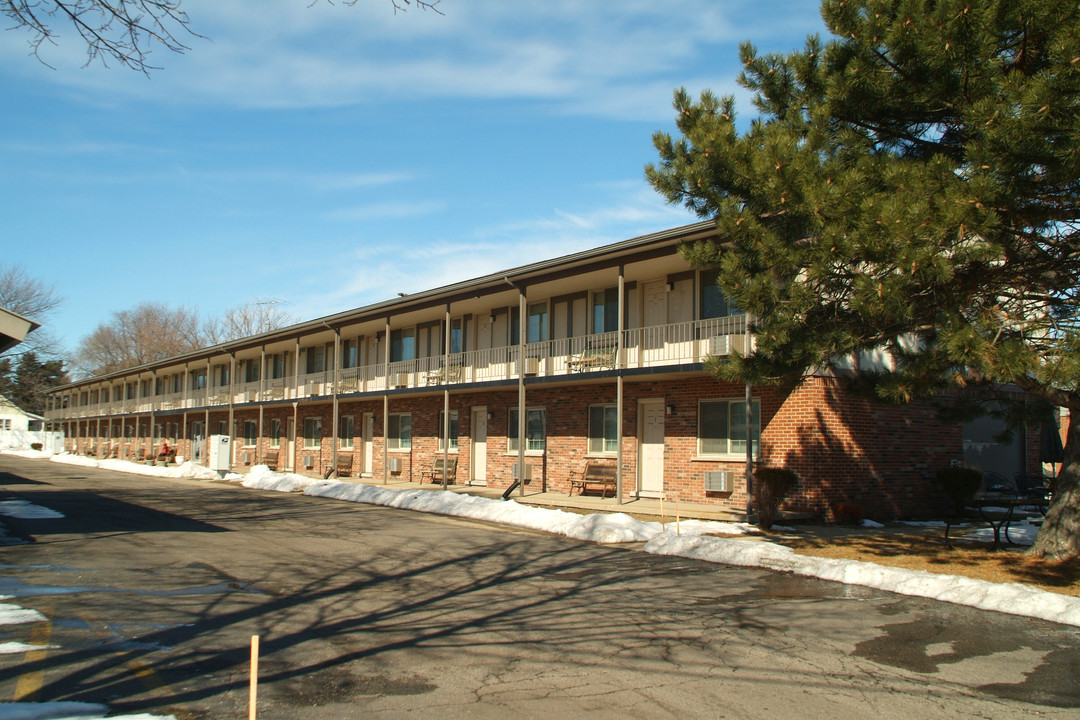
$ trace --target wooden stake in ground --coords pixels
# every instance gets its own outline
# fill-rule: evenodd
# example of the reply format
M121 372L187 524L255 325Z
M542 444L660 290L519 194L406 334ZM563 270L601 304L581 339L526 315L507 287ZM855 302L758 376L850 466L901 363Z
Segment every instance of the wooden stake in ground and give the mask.
M249 720L256 720L257 708L257 693L258 671L259 645L259 636L254 634L251 638L251 663L249 687Z
M661 523L663 529L666 523L665 521L664 506L664 496L662 493L660 496L660 503Z

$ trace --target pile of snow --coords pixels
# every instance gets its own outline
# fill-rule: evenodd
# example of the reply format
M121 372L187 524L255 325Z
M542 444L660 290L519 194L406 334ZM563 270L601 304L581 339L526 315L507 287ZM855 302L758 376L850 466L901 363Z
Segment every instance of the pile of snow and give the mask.
M107 717L111 720L176 720L175 716L160 716L145 714L114 716L107 715L109 708L105 705L75 702L29 703L23 702L0 703L0 720L91 720Z
M218 473L204 466L188 461L180 465L164 466L151 465L118 459L97 459L79 455L65 454L50 456L51 461L66 464L79 466L92 467L120 472L170 478L188 478L214 480L219 479Z

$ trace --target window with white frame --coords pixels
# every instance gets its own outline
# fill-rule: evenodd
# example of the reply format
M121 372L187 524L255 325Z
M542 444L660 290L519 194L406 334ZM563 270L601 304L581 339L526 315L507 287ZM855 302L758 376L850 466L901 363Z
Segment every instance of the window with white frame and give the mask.
M281 434L282 422L280 418L272 418L270 421L270 425L269 444L271 448L280 448L281 442Z
M354 447L354 416L340 416L339 421L338 430L339 448L350 450Z
M457 410L450 410L450 416L449 439L449 447L450 451L456 451L458 448L459 423ZM438 450L442 452L445 448L444 438L445 430L445 412L440 411L439 417L438 440Z
M252 447L257 444L258 432L258 423L253 420L245 420L243 427L243 443L245 447Z
M313 417L305 417L304 422L304 449L316 449L321 448L322 426L322 418L318 416Z
M728 400L700 400L699 405L698 428L698 454L702 456L726 456L733 455L745 458L747 447L746 401L741 398ZM752 435L752 452L756 456L760 447L760 402L755 399L752 403L751 431Z
M588 453L593 455L600 454L609 454L614 455L617 451L618 444L617 429L617 406L613 404L593 405L589 406L588 431Z
M260 382L260 362L256 359L244 360L244 382L249 383Z
M545 448L546 432L545 428L546 422L546 410L542 408L526 408L525 423L526 452L543 452ZM508 418L507 447L508 452L518 452L518 429L518 408L514 407L509 409Z
M286 371L286 354L282 352L271 355L266 357L267 371L267 375L269 379L280 379L285 377Z
M699 298L700 310L701 319L724 317L743 314L720 289L717 285L718 270L708 270L700 272L700 294Z
M412 426L410 413L392 413L388 415L388 429L387 446L389 450L407 450L411 448Z
M404 328L391 331L390 346L390 360L394 362L416 359L416 353L415 328Z
M526 343L531 343L547 341L549 336L548 327L548 305L546 301L528 305L527 312Z
M618 288L609 288L604 290L594 292L592 296L593 326L593 333L615 332L618 328Z

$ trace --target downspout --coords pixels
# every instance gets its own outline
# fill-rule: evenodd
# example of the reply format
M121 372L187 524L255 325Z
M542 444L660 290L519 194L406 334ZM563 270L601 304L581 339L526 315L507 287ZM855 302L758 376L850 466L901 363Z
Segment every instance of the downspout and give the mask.
M623 409L624 402L623 393L624 353L623 345L625 326L624 295L625 288L624 275L624 268L621 264L618 269L618 312L616 356L616 392L617 416L616 433L617 439L616 462L616 501L619 505L623 504Z

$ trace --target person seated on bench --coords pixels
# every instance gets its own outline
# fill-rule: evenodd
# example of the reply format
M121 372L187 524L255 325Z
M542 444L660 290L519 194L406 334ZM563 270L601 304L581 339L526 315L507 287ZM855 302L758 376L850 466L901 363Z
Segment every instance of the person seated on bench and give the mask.
M163 441L161 448L158 455L158 459L168 460L174 453L168 445L167 441Z

